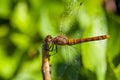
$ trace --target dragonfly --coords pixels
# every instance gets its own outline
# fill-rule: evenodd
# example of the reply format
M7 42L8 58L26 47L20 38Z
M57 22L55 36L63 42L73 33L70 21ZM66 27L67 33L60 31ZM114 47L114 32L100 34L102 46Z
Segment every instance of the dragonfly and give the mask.
M86 42L95 41L102 40L106 39L110 37L109 35L104 35L92 37L86 38L81 38L77 39L69 38L63 35L60 35L53 38L52 37L51 35L47 35L45 39L45 41L47 44L51 44L51 47L50 45L49 50L52 51L53 49L53 45L57 45L55 46L60 45L73 45ZM57 48L56 47L56 49L57 49ZM52 50L50 50L50 49L51 49Z
M59 36L53 37L51 35L48 35L45 37L44 42L45 42L45 44L48 44L47 49L45 51L52 52L55 51L55 54L58 53L59 51L57 52L57 49L58 49L57 46L65 46L68 45L68 46L71 46L71 45L76 45L76 44L85 43L85 42L90 42L90 41L98 41L98 40L104 40L104 39L107 39L110 37L109 35L100 35L100 36L89 37L89 38L78 38L77 40L76 38L69 38L66 36L61 34L61 35L58 35ZM64 64L62 64L63 66L61 66L61 64L60 65L58 65L58 62L57 65L58 65L57 68L58 71L62 71L59 73L59 75L57 75L57 79L58 79L58 77L60 77L63 76L66 70L70 70L67 72L68 73L68 79L66 79L66 80L74 80L74 78L73 79L71 79L72 77L69 79L69 76L72 75L70 73L71 73L77 76L78 75L77 73L79 72L80 69L80 62L79 61L80 61L80 58L78 59L78 56L80 56L80 54L73 54L74 52L72 50L70 52L72 52L72 56L69 56L69 54L71 55L69 52L69 51L66 52L65 50L64 53L68 53L68 55L66 55L67 58L69 58L69 57L74 57L74 58L70 58L70 59L68 59L68 63L70 63L70 67L69 64L66 65L66 64L64 65ZM58 57L50 58L54 60L59 60L58 58L59 56ZM61 30L64 30L62 26L65 26L63 25L60 27L60 32L62 32ZM52 68L55 63L51 61L52 62ZM51 54L48 54L49 57L51 56L54 55L54 54L51 55ZM63 60L63 58L60 58L60 60ZM62 67L65 66L66 67L67 66L67 68ZM64 20L63 20L63 24L64 24ZM57 58L57 59L54 59L54 58ZM71 64L74 64L71 66ZM61 67L58 69L58 67ZM65 31L63 31L64 33ZM75 49L75 51L77 50ZM72 60L74 60L73 62ZM79 68L78 70L77 68ZM63 49L63 48L60 48ZM56 69L56 68L53 68ZM75 68L76 68L76 71ZM63 55L65 55L63 54ZM72 70L72 69L74 69ZM72 71L70 72L70 71ZM81 4L80 4L81 5ZM60 52L61 53L61 52ZM76 52L75 52L76 53ZM77 57L76 57L77 56ZM71 60L71 61L70 60ZM61 61L62 62L62 61ZM79 62L79 63L78 63ZM54 71L54 70L53 70ZM55 70L56 71L56 70ZM65 80L65 79L64 80Z

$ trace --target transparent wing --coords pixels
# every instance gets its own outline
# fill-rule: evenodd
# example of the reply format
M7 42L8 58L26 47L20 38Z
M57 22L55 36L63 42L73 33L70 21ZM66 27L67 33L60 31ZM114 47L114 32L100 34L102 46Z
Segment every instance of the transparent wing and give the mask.
M80 67L81 62L80 61L80 52L75 48L71 46L58 46L57 55L56 53L53 57L52 55L50 59L51 67L51 71L52 69L51 73L52 75L52 79L63 80L71 80L69 79L74 80L78 80L78 78Z
M50 57L51 70L52 80L59 80L63 77L63 73L64 74L67 67L65 62L66 62L63 54L62 53L62 47L64 46L59 47L61 46L57 46L58 48L57 49L57 53L54 55ZM53 54L52 51L51 53Z
M75 50L77 49L70 46L67 46L67 49L66 46L58 46L57 50L57 54L54 54L56 55L50 57L51 68L52 80L78 80L78 76L80 68L80 54L79 50ZM77 14L79 6L79 0L78 2L76 1L65 1L69 4L66 6L65 7L65 12L62 19L61 20L60 30L61 34L67 35L67 36L72 34L70 33L73 33L72 36L73 39L75 37L78 38L81 36L77 37L75 36L77 32L78 33L80 34L79 23L75 23L76 21ZM53 54L55 53L50 53Z
M81 60L80 60L81 58L80 58L80 50L79 51L77 50L76 46L73 47L73 46L67 46L68 49L68 51L65 52L68 55L67 58L66 58L67 60L66 60L68 64L68 66L67 66L66 74L65 74L67 78L67 80L70 80L71 79L71 80L78 80L78 75L79 75L80 67L81 66ZM67 59L68 58L68 59Z

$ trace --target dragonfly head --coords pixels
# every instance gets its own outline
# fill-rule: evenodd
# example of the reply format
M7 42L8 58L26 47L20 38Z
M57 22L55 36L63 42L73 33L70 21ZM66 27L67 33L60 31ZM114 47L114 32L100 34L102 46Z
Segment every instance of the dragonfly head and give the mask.
M52 43L52 36L51 35L47 35L45 39L45 42L48 44Z

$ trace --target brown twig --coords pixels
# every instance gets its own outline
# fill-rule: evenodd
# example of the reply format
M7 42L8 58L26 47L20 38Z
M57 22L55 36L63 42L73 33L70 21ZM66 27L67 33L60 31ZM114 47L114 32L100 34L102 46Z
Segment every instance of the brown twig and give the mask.
M45 41L42 47L42 68L43 80L51 80L50 70L49 61L49 43L48 45Z

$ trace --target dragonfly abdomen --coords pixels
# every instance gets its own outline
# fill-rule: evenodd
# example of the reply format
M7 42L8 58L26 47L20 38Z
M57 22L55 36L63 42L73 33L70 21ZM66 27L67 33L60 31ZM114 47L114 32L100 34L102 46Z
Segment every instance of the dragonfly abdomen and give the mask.
M66 44L71 45L73 45L79 43L80 43L79 39L68 39L68 43Z
M68 45L71 45L80 43L92 41L101 40L109 38L109 35L101 35L103 36L98 36L89 38L85 38L75 39L68 39Z

